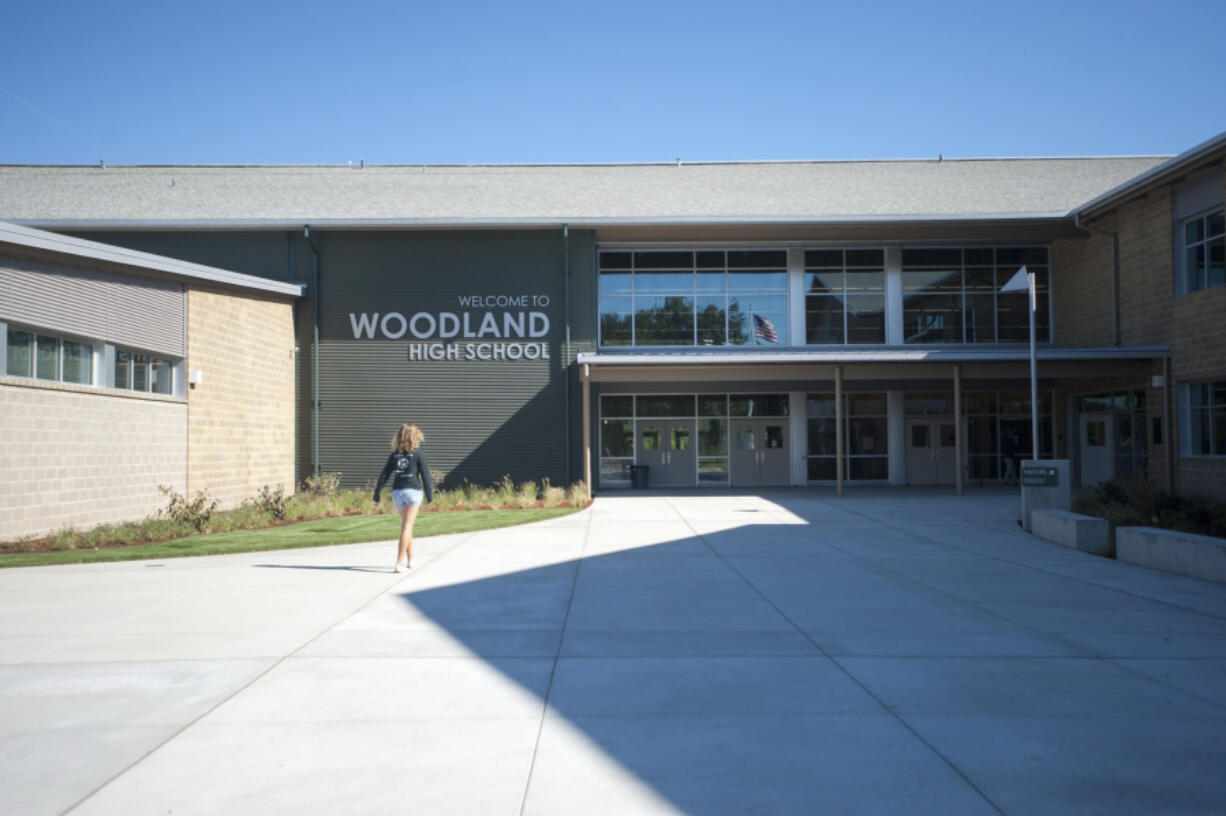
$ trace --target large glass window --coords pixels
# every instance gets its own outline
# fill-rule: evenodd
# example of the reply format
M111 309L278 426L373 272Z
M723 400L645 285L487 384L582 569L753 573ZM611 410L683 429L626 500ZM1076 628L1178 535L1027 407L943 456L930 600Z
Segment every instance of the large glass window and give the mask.
M115 357L115 388L148 393L173 394L173 365L171 361L128 350L117 350Z
M844 394L844 478L851 481L876 481L889 479L888 430L887 401L885 393ZM835 399L833 394L809 394L807 402L808 424L808 481L834 481L837 477L837 443Z
M1002 478L1004 471L1002 459L1005 439L1011 440L1018 459L1034 458L1030 391L1008 392L966 392L963 396L963 408L966 418L966 436L969 477L979 480ZM1039 395L1039 426L1040 438L1039 458L1050 458L1054 457L1052 402L1051 392L1042 391Z
M1215 382L1181 385L1179 394L1184 430L1183 454L1193 456L1226 456L1226 380Z
M845 249L825 248L805 251L806 344L878 344L885 342L885 266L883 249Z
M604 346L665 346L786 345L788 341L787 250L737 250L644 250L600 251L599 258L600 345Z
M1226 284L1226 211L1219 211L1183 221L1176 228L1178 289L1179 293L1190 293Z
M93 348L90 344L31 331L26 331L9 327L7 331L7 351L4 371L8 376L31 377L36 379L90 385L93 380Z
M1022 265L1036 275L1036 338L1044 343L1050 339L1050 269L1048 248L1042 247L969 247L965 248L917 247L902 250L903 334L905 343L1004 343L1029 342L1029 293L999 293L1000 289Z

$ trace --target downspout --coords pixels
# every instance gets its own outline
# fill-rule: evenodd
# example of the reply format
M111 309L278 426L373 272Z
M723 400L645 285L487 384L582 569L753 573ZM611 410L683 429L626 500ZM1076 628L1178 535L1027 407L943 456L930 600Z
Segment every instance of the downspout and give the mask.
M1119 292L1120 271L1119 266L1119 235L1081 222L1081 214L1077 212L1074 216L1075 227L1110 238L1111 242L1112 286L1112 325L1113 345L1117 346L1121 345L1121 310Z
M566 481L567 486L572 482L572 475L570 453L570 421L571 407L570 384L571 329L569 283L570 276L568 224L562 224L564 304L564 323L565 333L563 366L565 403L564 434L565 441L564 446ZM588 420L585 415L584 422Z
M314 256L312 293L313 311L312 370L312 458L314 475L318 478L321 474L319 455L319 307L320 255L318 249L310 239L309 225L303 225L303 235Z

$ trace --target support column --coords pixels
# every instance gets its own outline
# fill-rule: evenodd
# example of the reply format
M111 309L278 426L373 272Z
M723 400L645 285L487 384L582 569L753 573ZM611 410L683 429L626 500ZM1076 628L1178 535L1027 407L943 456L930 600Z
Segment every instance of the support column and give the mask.
M590 376L590 364L584 364L581 369L582 383L583 460L582 480L587 487L590 496L592 490L591 463L591 435L590 394L591 387Z
M892 486L905 486L907 482L907 453L905 402L905 390L889 390L887 394L887 418L889 465L889 481Z
M843 496L844 452L843 405L843 371L842 366L835 366L836 434L836 496Z
M808 478L807 463L807 392L789 392L790 458L791 462L790 475L790 483L794 486L806 486Z
M963 475L963 453L964 447L962 425L962 398L961 365L954 365L954 400L956 479L956 495L960 496L964 494Z

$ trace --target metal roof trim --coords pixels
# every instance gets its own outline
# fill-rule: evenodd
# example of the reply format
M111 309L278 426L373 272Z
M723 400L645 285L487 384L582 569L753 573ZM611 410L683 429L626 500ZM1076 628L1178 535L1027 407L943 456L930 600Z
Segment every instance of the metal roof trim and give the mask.
M1100 195L1070 212L1069 217L1084 215L1113 203L1139 190L1152 183L1158 182L1163 176L1173 174L1217 151L1226 148L1226 132L1223 132L1160 164L1124 183Z
M175 276L296 297L303 297L306 285L281 282L232 271L63 235L9 222L0 222L0 246L9 245L34 248L74 257L102 261L167 273Z

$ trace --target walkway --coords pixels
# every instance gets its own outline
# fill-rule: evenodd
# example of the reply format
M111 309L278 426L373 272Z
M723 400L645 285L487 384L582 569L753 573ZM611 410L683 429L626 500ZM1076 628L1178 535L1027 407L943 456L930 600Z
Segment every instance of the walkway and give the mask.
M841 500L824 490L779 490L756 496L726 493L608 494L584 513L528 527L423 539L412 574L389 573L390 543L205 558L0 571L0 812L17 814L411 813L415 814L764 813L1046 814L1226 812L1226 586L1155 572L1051 546L1018 530L1015 493L983 489L960 498L941 492L850 489Z

